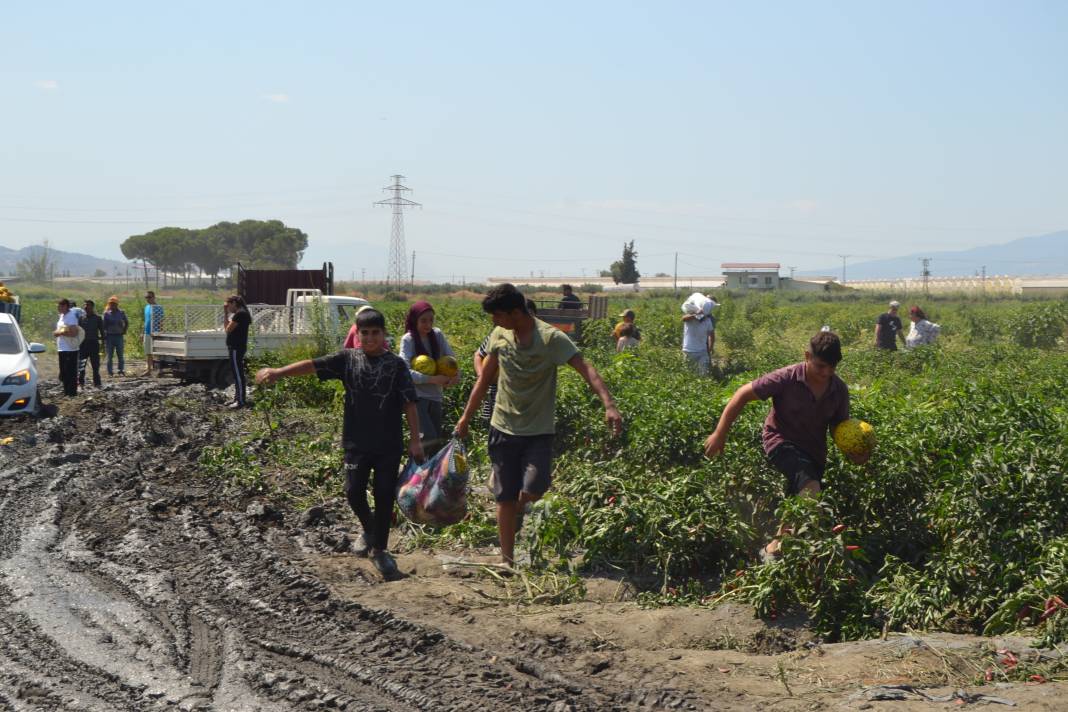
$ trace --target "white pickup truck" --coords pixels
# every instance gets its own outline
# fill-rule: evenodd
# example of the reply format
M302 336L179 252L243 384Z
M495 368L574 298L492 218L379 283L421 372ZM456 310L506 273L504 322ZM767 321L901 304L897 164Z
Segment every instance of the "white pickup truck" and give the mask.
M154 325L149 349L157 368L173 372L185 380L201 381L223 387L233 382L226 342L224 309L222 305L165 306L162 323ZM337 347L354 321L355 310L370 302L358 297L323 295L319 289L289 289L285 305L248 304L252 321L249 333L248 356L254 356L325 335Z

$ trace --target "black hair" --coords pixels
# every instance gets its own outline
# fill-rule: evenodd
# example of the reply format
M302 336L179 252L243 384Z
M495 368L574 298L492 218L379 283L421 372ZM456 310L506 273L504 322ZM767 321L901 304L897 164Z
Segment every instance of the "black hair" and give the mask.
M571 284L562 284L561 288L563 292L573 292L573 288Z
M374 309L367 309L360 312L356 317L356 323L357 329L367 329L376 327L385 330L385 319L382 313Z
M67 306L68 308L72 306L72 302L69 299L63 298L57 301L57 306Z
M910 310L910 314L916 316L918 319L923 320L927 319L925 312L918 306L913 306Z
M817 358L835 367L842 359L841 343L838 335L830 331L820 331L810 339L810 353L813 357Z
M516 310L526 312L526 300L523 294L512 284L504 283L490 289L482 301L482 308L484 312L491 314L498 311L509 312Z
M537 306L533 299L527 298L525 304L526 310L529 315L533 316L537 316Z
M227 302L234 304L242 309L248 309L245 301L242 296L236 295L232 295L227 298Z
M85 301L84 299L84 304L95 308L95 302L91 299L86 299Z

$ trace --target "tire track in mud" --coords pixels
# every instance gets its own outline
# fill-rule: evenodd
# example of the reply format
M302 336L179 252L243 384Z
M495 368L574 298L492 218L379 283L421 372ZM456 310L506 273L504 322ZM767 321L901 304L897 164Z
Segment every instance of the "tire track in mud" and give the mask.
M220 439L218 395L196 386L128 380L88 400L71 416L31 424L33 439L0 459L0 686L0 699L16 710L64 709L60 700L88 710L155 709L260 709L477 710L515 708L552 711L648 708L698 709L683 693L665 690L607 689L590 680L570 679L549 664L463 644L437 631L351 601L337 600L319 580L301 571L296 533L277 521L262 521L237 510L194 474L200 448ZM176 398L189 410L174 410Z

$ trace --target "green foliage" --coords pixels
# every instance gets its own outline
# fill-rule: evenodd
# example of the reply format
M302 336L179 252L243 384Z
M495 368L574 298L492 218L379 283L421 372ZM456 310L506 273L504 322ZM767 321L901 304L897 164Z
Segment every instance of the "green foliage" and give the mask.
M119 246L125 256L132 260L147 260L161 270L188 276L194 265L212 277L213 289L220 269L240 262L247 267L295 269L307 245L307 235L298 229L285 226L280 220L245 220L238 223L224 222L199 230L170 227L162 227L144 234L129 237Z
M1030 630L1043 646L1068 640L1068 610L1056 602L1068 597L1068 487L1063 474L1068 455L1068 356L1063 345L1064 302L934 300L923 307L944 329L936 346L889 353L873 349L874 322L885 301L852 296L808 298L719 295L717 360L712 377L697 377L685 368L681 355L680 299L628 297L610 305L609 314L634 307L644 339L635 351L616 355L610 334L614 319L584 324L583 353L599 370L626 419L622 438L610 438L599 401L574 371L562 368L558 382L555 485L529 516L522 538L534 564L569 580L577 570L607 570L640 583L646 605L712 605L727 598L746 601L768 618L801 609L826 639L859 638L906 627L992 633ZM831 450L820 499L784 498L782 477L765 462L760 435L768 404L751 403L735 424L724 455L709 463L700 452L731 393L757 375L799 360L809 338L825 323L839 332L847 346L839 373L851 389L853 415L874 424L880 443L869 463L856 467ZM340 491L330 465L339 458L340 390L336 384L293 378L255 397L269 424L246 436L244 449L215 454L208 468L232 480L261 476L267 487L284 476L285 494L305 502ZM473 382L468 358L492 326L474 301L434 300L437 319L462 362L462 384L445 391L446 426L456 422ZM412 544L486 546L495 539L492 503L476 493L467 522L438 532L409 527ZM778 563L756 564L756 555L782 520L791 528ZM474 482L487 477L484 424L478 421L469 440ZM399 339L407 302L379 301L394 339ZM273 356L279 364L302 355Z
M1028 304L1019 310L1014 319L1011 331L1015 343L1023 347L1052 348L1063 342L1068 316L1068 309L1064 303Z

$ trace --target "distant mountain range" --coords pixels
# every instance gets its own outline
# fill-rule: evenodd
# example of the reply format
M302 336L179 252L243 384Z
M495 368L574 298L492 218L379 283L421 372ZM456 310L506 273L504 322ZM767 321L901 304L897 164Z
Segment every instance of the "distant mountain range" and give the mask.
M931 258L929 269L934 277L967 276L976 275L985 266L987 275L1068 275L1068 230L1039 236L1022 238L1007 243L979 247L958 251L947 251L908 255L897 258L847 264L846 280L888 279L919 276L922 268L921 258ZM820 270L807 271L800 274L841 275L841 264Z
M109 276L115 274L116 267L123 274L128 263L77 253L61 251L53 248L49 248L52 258L56 263L56 275L62 275L67 273L71 276L91 276L98 270L102 270ZM15 250L0 246L0 274L7 276L14 276L17 270L17 264L22 260L39 255L43 248L39 245L34 245Z

